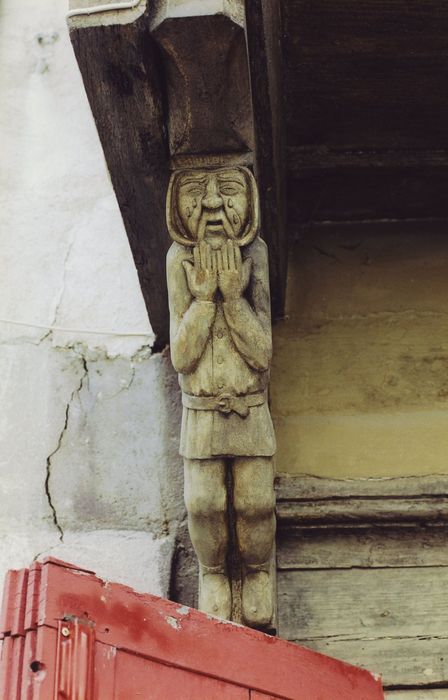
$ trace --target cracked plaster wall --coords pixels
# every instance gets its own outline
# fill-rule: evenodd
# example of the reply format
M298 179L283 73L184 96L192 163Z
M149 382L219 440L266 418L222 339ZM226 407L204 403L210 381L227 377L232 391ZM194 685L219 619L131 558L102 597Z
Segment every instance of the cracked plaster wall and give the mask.
M0 583L7 569L29 565L34 558L48 554L94 569L105 578L122 581L139 589L164 595L168 593L171 560L178 524L183 518L181 462L177 452L180 419L177 381L166 353L151 355L153 337L124 230L65 25L66 3L59 0L0 0L0 126L2 149L0 180L0 231L2 292L0 296L0 501ZM48 330L49 325L71 330Z

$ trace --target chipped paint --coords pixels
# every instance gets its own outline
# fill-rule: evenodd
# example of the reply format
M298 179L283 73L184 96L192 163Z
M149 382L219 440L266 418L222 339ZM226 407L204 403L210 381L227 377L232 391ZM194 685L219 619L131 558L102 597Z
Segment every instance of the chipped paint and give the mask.
M188 615L190 611L190 607L184 605L180 607L175 611L181 615Z
M167 623L174 629L176 630L180 630L181 629L181 625L179 621L175 618L171 616L167 616L166 619Z

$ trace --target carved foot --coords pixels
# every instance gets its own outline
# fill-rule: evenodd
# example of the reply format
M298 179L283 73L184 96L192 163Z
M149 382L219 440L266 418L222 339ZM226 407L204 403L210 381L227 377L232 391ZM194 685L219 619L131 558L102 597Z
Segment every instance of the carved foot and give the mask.
M270 575L265 571L258 571L253 573L249 572L244 576L242 591L242 609L244 621L248 626L261 628L266 627L271 623L273 615L273 587Z
M226 574L204 571L201 566L199 593L199 610L213 616L227 620L231 620L232 600L230 584Z

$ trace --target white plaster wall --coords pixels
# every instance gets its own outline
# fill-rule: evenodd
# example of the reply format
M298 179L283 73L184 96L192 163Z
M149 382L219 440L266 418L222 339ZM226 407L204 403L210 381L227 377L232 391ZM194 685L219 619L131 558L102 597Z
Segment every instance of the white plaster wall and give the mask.
M178 521L183 517L181 464L178 451L179 404L177 382L165 353L151 356L152 333L143 302L133 261L65 24L65 0L0 0L0 252L0 584L7 569L28 566L35 557L52 555L94 570L100 575L154 593L167 595L173 546Z

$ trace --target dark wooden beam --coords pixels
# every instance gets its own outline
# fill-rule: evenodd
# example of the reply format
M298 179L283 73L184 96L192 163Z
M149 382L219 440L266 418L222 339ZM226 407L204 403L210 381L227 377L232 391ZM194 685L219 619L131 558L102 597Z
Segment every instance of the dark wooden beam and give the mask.
M448 145L448 105L445 94L448 59L446 37L448 30L448 6L441 0L428 0L423 3L416 0L342 0L336 3L329 0L284 0L285 32L283 46L285 52L288 137L289 146L322 145L355 149L391 149L408 148L435 150Z
M435 150L418 150L414 149L402 150L382 150L368 149L360 150L332 149L325 147L290 147L288 151L288 170L294 177L302 178L312 174L348 170L355 170L375 168L384 169L448 168L448 151L443 149Z
M246 21L256 148L255 157L256 171L260 193L262 235L269 247L272 309L274 320L283 317L285 298L288 249L288 236L286 220L285 130L283 114L282 51L282 19L281 15L282 3L269 0L246 0Z
M446 39L448 28L448 5L441 0L339 0L283 0L284 30L283 43L288 151L288 190L292 193L288 215L292 225L299 220L438 217L448 215L446 160L448 145L448 103L444 96L448 69L448 55ZM300 207L296 202L300 193Z
M82 76L134 258L151 325L156 335L155 349L162 349L169 339L169 323L165 274L165 256L169 243L165 220L165 197L169 174L169 156L165 126L162 87L163 74L158 50L148 32L146 17L144 13L134 21L126 23L114 23L92 26L78 26L72 20L70 31L71 40Z
M220 158L250 154L253 150L253 123L244 21L244 3L240 0L234 1L232 5L221 1L207 0L185 3L189 12L179 13L179 7L168 0L159 0L159 9L150 20L151 33L161 47L164 61L167 98L167 123L171 156L207 157L213 154Z

